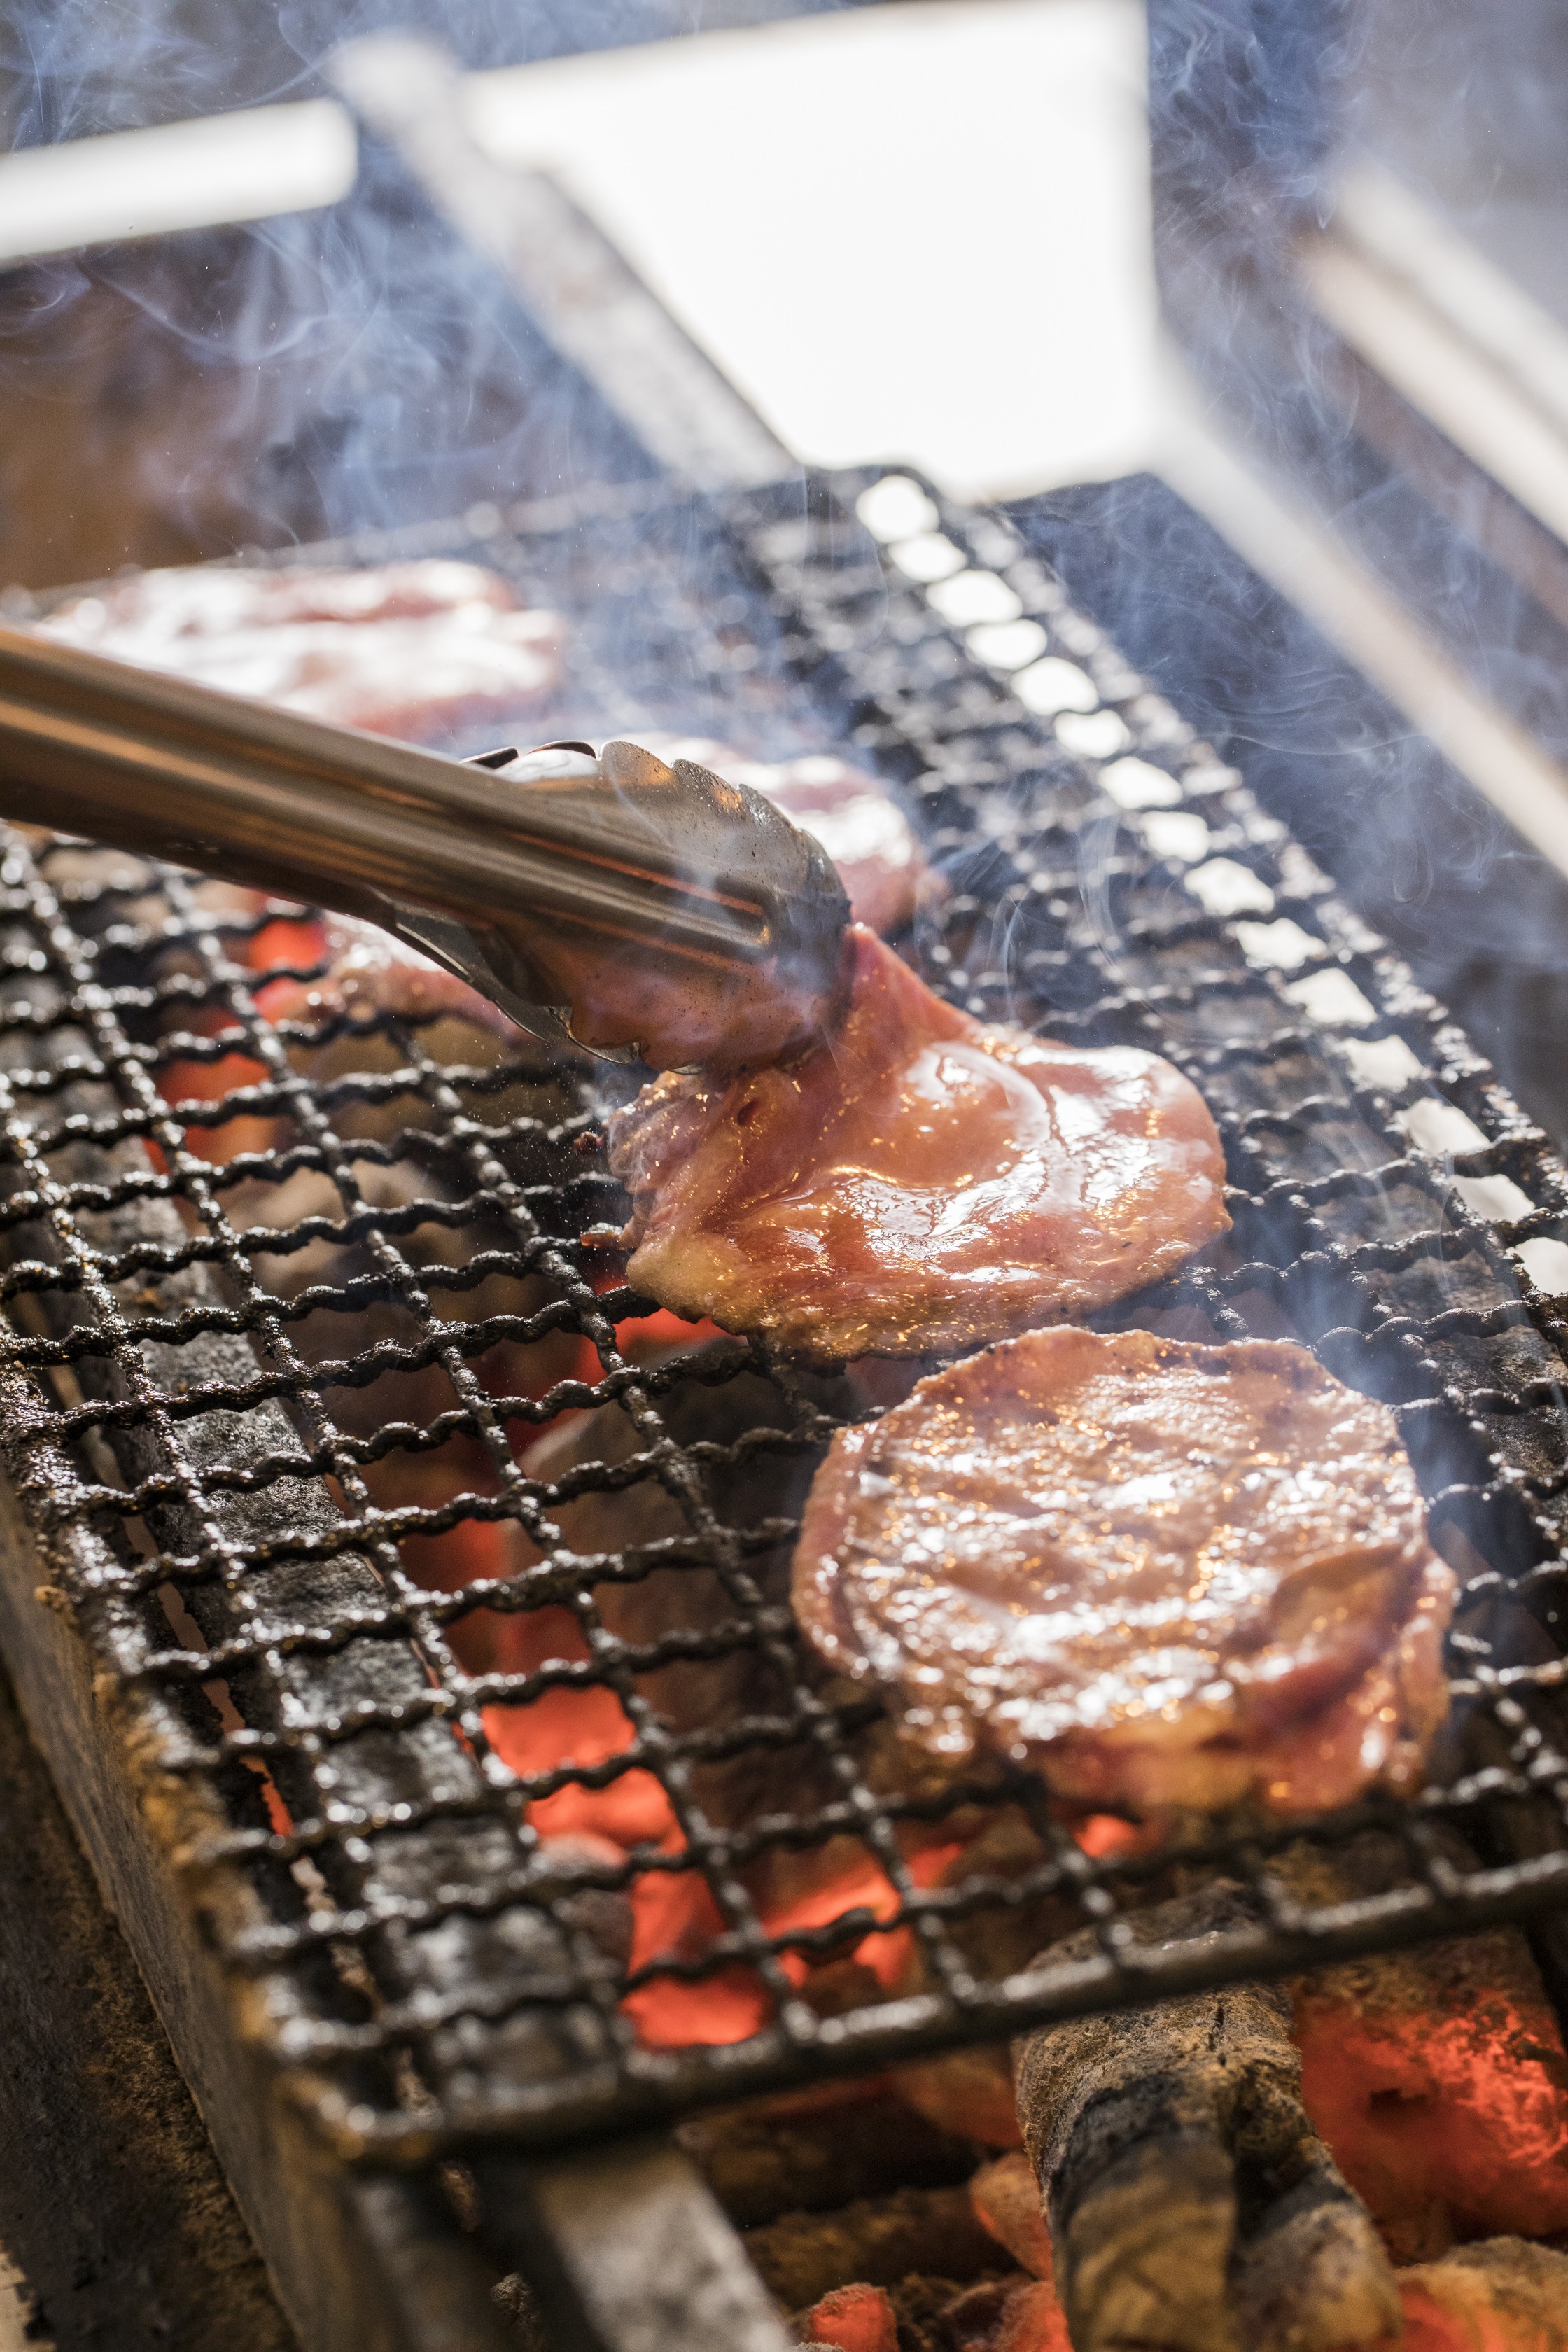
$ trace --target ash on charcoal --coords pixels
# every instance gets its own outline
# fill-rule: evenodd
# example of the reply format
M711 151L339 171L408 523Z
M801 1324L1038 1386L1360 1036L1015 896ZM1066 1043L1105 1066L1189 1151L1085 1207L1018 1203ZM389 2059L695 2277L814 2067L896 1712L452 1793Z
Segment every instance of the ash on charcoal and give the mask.
M1506 2352L1563 2352L1568 2344L1568 2255L1517 2237L1501 2237L1450 2252L1439 2262L1405 2271L1400 2279L1408 2342L1439 2347L1506 2347Z
M898 2325L887 2293L862 2281L827 2293L810 2311L797 2315L790 2329L805 2351L813 2345L822 2347L822 2352L900 2352Z
M1027 2149L1047 2203L1057 2287L1078 2352L1106 2352L1129 2343L1154 2343L1175 2352L1314 2352L1398 2331L1398 2303L1392 2268L1373 2224L1305 2113L1288 1996L1277 1988L1245 1987L1163 2002L1146 2011L1066 2022L1030 2036L1018 2049L1019 2112ZM1133 1924L1140 1942L1221 1932L1250 1916L1249 1899L1236 1886L1220 1882L1141 1916ZM1055 1948L1055 1959L1089 1958L1097 1946L1092 1930Z

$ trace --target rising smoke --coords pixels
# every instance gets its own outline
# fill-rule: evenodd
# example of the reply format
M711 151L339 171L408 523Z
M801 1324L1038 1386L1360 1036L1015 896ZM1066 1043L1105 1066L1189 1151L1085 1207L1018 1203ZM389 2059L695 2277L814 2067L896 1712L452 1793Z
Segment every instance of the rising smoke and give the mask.
M420 521L647 474L651 462L583 379L551 350L497 270L437 216L397 159L365 137L358 185L331 210L103 250L0 275L0 578L41 587L132 562L166 562ZM16 147L91 137L231 109L331 94L330 58L340 43L384 29L421 31L477 68L801 12L787 0L19 0L0 20L0 121Z

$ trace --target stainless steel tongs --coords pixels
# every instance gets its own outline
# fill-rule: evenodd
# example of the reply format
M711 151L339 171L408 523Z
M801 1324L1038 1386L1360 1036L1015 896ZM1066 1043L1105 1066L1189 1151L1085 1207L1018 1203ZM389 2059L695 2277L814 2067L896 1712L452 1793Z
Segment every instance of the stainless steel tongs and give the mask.
M0 627L0 815L140 852L374 921L472 984L524 1027L620 1060L643 1058L660 1067L773 1060L804 1045L830 1025L843 985L848 902L827 855L760 795L682 760L671 767L630 743L555 744L523 754L492 751L468 764Z

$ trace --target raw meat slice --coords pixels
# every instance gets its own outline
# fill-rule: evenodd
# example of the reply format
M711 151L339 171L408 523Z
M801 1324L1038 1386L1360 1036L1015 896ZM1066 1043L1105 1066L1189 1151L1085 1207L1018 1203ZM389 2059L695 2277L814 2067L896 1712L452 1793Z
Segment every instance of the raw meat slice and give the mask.
M544 697L559 676L564 626L554 614L520 609L512 590L499 575L468 563L428 559L346 572L300 565L271 570L195 567L142 573L62 606L39 625L39 633L62 642L374 733L413 740L527 712Z

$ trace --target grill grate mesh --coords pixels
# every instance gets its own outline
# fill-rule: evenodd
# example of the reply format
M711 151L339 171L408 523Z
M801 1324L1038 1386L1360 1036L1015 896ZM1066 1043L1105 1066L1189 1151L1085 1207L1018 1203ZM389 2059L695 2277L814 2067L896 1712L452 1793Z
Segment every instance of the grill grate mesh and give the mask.
M1340 905L1300 851L1063 595L1005 518L942 509L940 531L886 552L855 518L864 474L691 507L644 491L348 550L475 554L571 619L568 677L531 736L673 727L770 755L841 742L903 785L951 885L909 949L934 983L980 1014L1167 1053L1203 1087L1226 1136L1235 1232L1200 1267L1100 1319L1198 1336L1303 1335L1336 1373L1393 1403L1466 1590L1449 1655L1457 1707L1431 1790L1410 1808L1373 1801L1313 1831L1324 1842L1388 1830L1385 1883L1352 1904L1303 1905L1272 1867L1291 1830L1222 1822L1152 1853L1117 1835L1077 1843L1028 1778L928 1783L896 1769L877 1704L810 1671L780 1595L799 1502L831 1428L877 1407L874 1380L807 1376L753 1346L682 1328L605 1277L579 1235L620 1207L594 1148L606 1083L434 1023L268 1020L269 991L316 968L309 919L110 852L11 839L0 874L4 1447L55 1586L111 1679L131 1769L289 2092L347 2154L409 2162L500 2133L537 2142L642 2122L712 2098L932 2053L1037 2020L1552 1909L1568 1896L1568 1782L1556 1702L1568 1451L1560 1319L1523 1269L1568 1233L1564 1171L1447 1018ZM1243 1876L1258 1894L1258 1924L1196 1947L1135 1945L1126 1915L1168 1880L1173 1856ZM963 637L952 578L961 563L1014 593L1014 635ZM1033 1965L1043 1947L1085 1924L1099 1930L1099 1961Z

